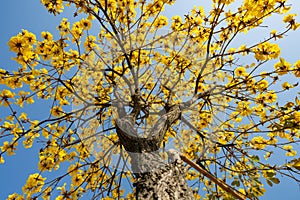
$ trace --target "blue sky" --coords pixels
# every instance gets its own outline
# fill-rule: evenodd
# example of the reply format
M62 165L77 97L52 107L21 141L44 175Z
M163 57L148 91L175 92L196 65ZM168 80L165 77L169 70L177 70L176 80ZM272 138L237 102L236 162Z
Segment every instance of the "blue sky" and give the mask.
M26 29L34 33L39 37L40 32L47 31L55 33L58 24L63 17L71 18L73 15L71 11L66 10L63 15L53 16L48 13L38 0L10 0L10 1L1 1L0 12L1 27L0 32L0 47L1 51L0 58L0 68L11 68L16 69L17 65L11 58L14 54L10 52L7 43L10 37L19 33L22 29ZM21 187L26 181L29 174L37 172L38 148L24 149L19 144L19 148L15 156L5 157L5 165L0 165L0 199L5 199L8 194L15 192L21 192ZM300 194L300 190L295 182L287 179L281 179L281 184L272 188L267 187L268 190L266 196L261 199L284 199L295 200L299 198ZM300 30L299 32L288 33L289 37L283 40L285 42L279 42L282 48L282 56L292 63L300 59L300 51L299 53L300 40L298 39L300 35ZM179 0L175 7L168 7L165 12L168 15L181 15L190 9L197 3L206 6L210 5L210 1L190 0ZM295 5L294 12L300 13L300 1L297 0L289 1ZM37 116L41 115L42 105L38 105L31 113ZM277 26L278 23L281 23L278 18L272 19L274 20L269 21L271 26ZM5 116L6 111L4 107L1 107L0 118ZM260 37L259 33L253 33L251 37ZM206 1L205 5L201 3ZM33 108L24 108L28 110Z

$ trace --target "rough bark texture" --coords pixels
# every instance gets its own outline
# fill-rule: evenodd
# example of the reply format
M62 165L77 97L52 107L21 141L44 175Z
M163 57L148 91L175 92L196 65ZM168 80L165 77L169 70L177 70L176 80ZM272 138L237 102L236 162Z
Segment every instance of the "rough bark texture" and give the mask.
M172 163L163 165L158 168L155 168L149 172L140 173L136 174L136 180L135 184L136 188L136 198L144 200L151 200L155 199L160 200L190 200L195 199L187 184L185 178L185 172L186 174L185 168L182 162L174 162ZM147 160L147 163L152 163L151 161ZM146 156L148 159L150 158Z
M161 200L189 200L194 199L194 197L186 182L185 176L186 171L182 161L178 161L167 163L161 158L158 152L160 146L168 128L180 118L181 114L181 110L179 104L171 107L166 108L166 113L163 114L160 119L148 133L146 138L142 138L138 136L137 129L135 126L135 119L136 113L130 114L129 115L121 114L121 110L125 111L121 106L117 106L119 111L119 116L122 116L117 121L116 128L120 141L131 157L131 166L136 178L135 184L136 190L136 198L140 200L150 200L154 199Z

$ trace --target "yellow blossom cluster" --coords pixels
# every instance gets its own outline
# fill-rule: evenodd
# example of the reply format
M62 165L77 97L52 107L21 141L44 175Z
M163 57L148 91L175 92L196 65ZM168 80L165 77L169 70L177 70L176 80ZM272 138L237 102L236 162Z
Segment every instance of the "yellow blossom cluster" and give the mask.
M24 185L22 189L23 193L27 195L27 198L30 198L32 195L37 193L41 191L44 185L46 178L43 178L40 174L36 173L29 175L29 176L27 180L25 185Z
M280 53L280 49L278 45L276 44L272 44L268 42L266 42L258 45L256 49L253 50L255 54L255 58L258 60L264 61L265 60L275 59L279 57Z
M283 75L288 73L291 69L291 64L284 60L284 58L280 58L280 61L274 65L274 67L279 75Z
M36 37L33 33L26 31L28 30L24 30L16 36L12 37L9 41L8 43L10 50L16 53L17 55L16 59L15 57L14 59L24 67L28 64L32 66L33 66L37 65L36 60L37 58L38 60L38 56L33 50L33 46L36 42Z

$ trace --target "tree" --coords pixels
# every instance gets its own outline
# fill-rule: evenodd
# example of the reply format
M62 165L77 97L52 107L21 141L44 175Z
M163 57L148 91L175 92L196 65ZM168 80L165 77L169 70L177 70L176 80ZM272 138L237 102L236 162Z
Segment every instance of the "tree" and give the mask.
M233 0L213 0L210 12L206 15L202 7L196 7L183 17L177 15L169 19L162 14L164 7L173 5L175 0L128 0L124 1L106 0L41 0L42 4L54 15L61 13L66 6L74 10L74 18L81 18L73 24L64 18L58 26L58 36L42 31L40 39L26 29L11 38L8 43L10 50L16 53L15 61L21 65L16 71L1 70L1 84L6 86L0 93L1 106L12 113L1 122L1 137L4 141L1 147L0 163L4 163L5 156L13 155L21 141L26 149L36 145L40 147L38 164L39 172L30 175L22 189L23 194L11 194L8 199L40 198L75 199L89 195L94 199L199 199L201 194L202 198L247 199L256 199L265 193L264 181L271 186L280 182L278 175L282 175L300 182L299 160L294 149L300 140L300 102L296 94L289 102L279 102L279 97L297 87L297 82L285 82L280 86L277 81L285 76L300 78L300 61L291 64L280 56L280 47L275 43L290 31L295 30L300 26L295 20L295 14L289 14L290 7L285 0L247 0L232 9ZM272 30L265 38L258 38L250 44L238 44L235 39L241 34L262 29L266 19L276 14L283 15L284 24L281 31ZM41 103L51 107L42 120L21 111L25 105ZM56 172L65 163L69 168L54 179L49 179L46 172ZM274 163L268 160L278 151L286 152L286 159Z

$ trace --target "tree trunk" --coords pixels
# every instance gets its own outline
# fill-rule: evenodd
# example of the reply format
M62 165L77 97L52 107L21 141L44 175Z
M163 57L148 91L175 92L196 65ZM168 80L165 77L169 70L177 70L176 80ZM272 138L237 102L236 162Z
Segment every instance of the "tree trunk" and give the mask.
M131 159L131 167L136 179L134 185L136 188L136 199L141 200L150 200L154 199L161 200L192 200L194 197L186 182L186 172L182 161L178 160L168 163L164 161L159 154L159 149L164 136L169 127L178 120L181 114L180 106L174 106L168 108L151 130L147 133L147 137L139 137L137 127L135 127L135 117L132 115L121 116L116 122L116 130L121 143L128 153ZM120 117L121 110L125 111L119 107L118 108Z
M144 154L140 154L140 156L131 156L132 162L132 167L134 168L138 167L140 169L133 169L136 170L150 170L145 172L135 173L136 179L134 186L136 187L136 199L143 200L151 200L155 199L160 200L193 200L194 197L187 184L185 179L186 171L182 161L177 161L167 164L160 158L158 154L154 153L146 153Z

